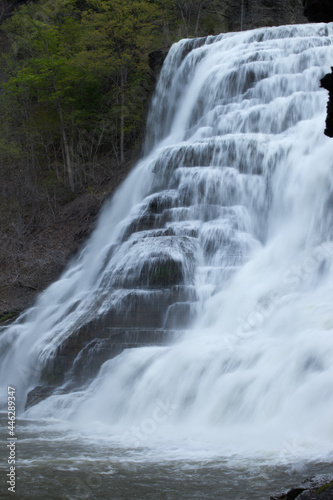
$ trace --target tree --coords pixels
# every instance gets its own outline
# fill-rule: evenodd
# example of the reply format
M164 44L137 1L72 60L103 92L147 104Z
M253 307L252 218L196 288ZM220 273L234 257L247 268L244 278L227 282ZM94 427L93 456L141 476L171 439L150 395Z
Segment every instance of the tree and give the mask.
M120 0L97 0L91 3L91 8L83 13L83 24L85 35L84 42L84 52L79 56L84 58L90 67L95 67L96 72L100 72L102 78L106 80L108 89L107 96L113 107L118 110L119 128L119 157L121 163L125 160L125 134L131 131L142 117L142 113L135 113L135 107L142 108L142 100L138 90L147 78L148 66L148 52L153 43L158 29L161 25L162 10L156 1L144 0L134 0L127 2Z
M43 8L33 4L22 6L6 24L5 28L13 42L10 54L6 56L7 70L10 77L7 83L3 85L7 98L17 97L21 102L25 102L33 109L25 125L31 126L36 113L42 105L48 109L48 120L57 116L58 128L61 139L63 158L67 173L70 188L74 191L73 155L68 128L72 126L77 87L86 76L84 69L76 64L75 57L78 47L78 42L81 35L74 0L56 0L56 2L50 0L42 4Z
M119 164L125 161L125 150L143 121L147 96L147 83L149 79L148 54L155 41L157 32L163 23L162 11L157 0L103 0L81 1L79 10L76 0L49 0L24 5L18 9L4 27L11 44L10 52L3 60L8 81L3 86L2 102L17 104L26 111L21 123L26 135L34 142L35 150L42 149L51 142L51 147L47 146L49 156L55 155L59 141L68 184L73 192L76 188L81 166L94 163L98 150L109 147L113 152ZM50 158L47 164L58 163L58 158L53 162Z

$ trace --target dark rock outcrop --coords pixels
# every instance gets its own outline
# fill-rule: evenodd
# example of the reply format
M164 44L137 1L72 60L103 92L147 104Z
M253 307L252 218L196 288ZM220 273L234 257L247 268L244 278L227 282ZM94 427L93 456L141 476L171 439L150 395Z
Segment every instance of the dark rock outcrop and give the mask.
M169 49L170 48L161 48L150 53L148 57L149 57L149 67L152 75L155 81L157 81L165 59L168 53Z
M32 390L28 393L28 395L26 405L26 409L37 404L48 397L54 392L55 388L55 386L49 385L38 385Z
M319 475L312 478L306 479L302 484L292 488L285 492L272 496L270 500L333 500L333 476Z
M327 110L326 127L324 132L327 136L332 138L333 136L333 67L331 68L332 72L324 76L320 81L321 87L329 91L329 100L327 106Z
M304 15L308 18L310 22L333 22L333 4L332 0L303 0L304 10Z

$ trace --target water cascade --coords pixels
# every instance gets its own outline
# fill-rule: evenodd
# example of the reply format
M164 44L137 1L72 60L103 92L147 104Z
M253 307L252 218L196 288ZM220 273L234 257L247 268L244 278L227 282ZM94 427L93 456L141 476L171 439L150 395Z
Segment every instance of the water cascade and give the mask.
M56 418L85 428L97 421L105 436L120 428L124 442L141 443L159 435L165 441L193 435L211 444L223 441L223 453L277 448L282 439L297 438L305 450L327 450L333 443L333 225L333 142L323 135L327 94L318 84L333 62L333 25L319 24L277 27L179 42L172 47L162 69L148 121L145 155L101 214L99 224L88 243L59 279L41 294L35 305L10 326L2 328L0 338L1 360L1 387L15 386L23 412L27 395L36 386L46 386L50 396L24 411L25 418Z

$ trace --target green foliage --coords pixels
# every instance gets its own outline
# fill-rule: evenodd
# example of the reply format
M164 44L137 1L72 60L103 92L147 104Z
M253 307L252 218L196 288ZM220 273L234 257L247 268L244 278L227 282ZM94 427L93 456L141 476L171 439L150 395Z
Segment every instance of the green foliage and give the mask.
M200 0L41 0L21 5L1 27L10 43L10 50L0 58L5 76L0 94L0 111L4 121L1 126L0 160L13 164L19 159L39 170L49 169L73 190L80 188L83 179L91 178L101 159L108 155L119 163L125 162L125 151L140 139L147 107L150 85L148 58L149 52L183 36L204 34L203 29L213 30L219 14L216 9L216 1ZM34 171L33 175L39 177L39 172Z
M5 139L7 138L0 138L0 155L4 160L13 159L17 160L23 157L23 152L20 146L20 144L14 141L9 141Z
M10 224L2 224L14 246L21 249L29 231L48 220L55 220L60 205L73 199L77 191L84 191L87 186L98 186L97 192L111 170L118 168L127 169L129 164L125 156L135 156L141 146L148 100L155 82L148 65L148 54L156 49L164 49L173 42L185 36L199 36L219 32L225 17L224 3L219 0L37 0L21 4L1 26L0 37L6 50L0 56L1 72L0 79L0 213L2 220L11 220Z
M1 60L6 76L0 99L0 110L6 118L7 129L3 135L4 139L0 146L0 158L5 151L15 161L19 150L13 146L20 144L27 157L31 148L24 149L25 144L33 144L34 162L28 156L26 160L45 168L46 155L48 168L64 163L68 183L72 189L78 186L87 164L91 175L91 163L106 151L112 151L118 161L124 161L126 145L132 141L143 120L147 95L145 86L148 76L148 53L154 43L157 31L161 24L161 9L157 0L137 0L125 2L121 0L93 0L80 3L80 10L75 0L41 0L20 7L2 27L10 41L10 50Z
M13 318L14 316L14 314L13 313L10 313L6 314L0 317L0 323L2 323L8 320Z
M326 484L325 484L316 490L317 495L318 494L333 488L333 481L330 482Z

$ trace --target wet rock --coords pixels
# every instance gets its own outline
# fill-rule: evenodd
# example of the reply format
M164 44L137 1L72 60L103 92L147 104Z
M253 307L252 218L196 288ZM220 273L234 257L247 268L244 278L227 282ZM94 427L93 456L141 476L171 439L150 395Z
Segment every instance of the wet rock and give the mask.
M126 349L142 347L152 345L164 345L169 342L178 338L182 335L182 331L150 328L143 329L139 328L116 328L104 325L104 329L96 322L90 324L90 329L87 324L78 332L74 333L69 337L59 346L55 357L47 363L43 370L42 379L45 383L52 377L53 383L58 386L62 385L65 381L69 381L75 385L80 385L96 375L102 364L106 361L113 358ZM38 396L38 388L35 388L37 394ZM37 404L37 400L31 404Z
M167 312L165 324L166 328L189 328L193 322L196 317L196 303L181 302L173 304L169 307Z
M102 363L121 353L124 349L132 347L140 347L144 345L159 345L169 341L176 333L169 328L180 331L181 325L177 325L175 320L165 328L167 313L170 306L175 303L183 303L196 300L196 293L194 287L184 286L174 286L168 288L156 290L125 290L116 293L116 299L111 303L107 312L99 317L90 319L86 318L84 324L76 326L68 337L60 343L53 358L49 358L42 372L41 380L46 386L51 384L59 386L71 378L75 366L75 373L79 375L80 383L94 375L98 370ZM90 359L89 364L86 359Z
M331 68L332 72L330 73L325 75L320 81L320 83L321 87L326 89L329 93L329 98L327 106L327 110L326 127L324 132L327 136L332 138L333 136L333 67Z
M333 500L333 476L319 475L314 477L307 479L300 485L296 486L285 492L277 494L278 495L271 496L271 500L295 500L293 499L302 500Z
M55 386L51 385L40 385L38 386L37 386L28 393L26 405L26 409L37 404L38 403L43 400L50 396L54 391L55 390Z
M133 238L129 241L123 244L121 254L118 259L116 254L113 268L110 274L109 282L112 287L127 289L133 289L137 288L146 289L171 287L176 285L193 284L197 249L197 245L194 239L186 236L170 236L156 237L150 238Z
M149 213L145 213L140 215L131 221L124 231L123 236L123 240L128 239L131 234L144 231L156 229L161 229L163 226L163 220L160 214Z
M271 497L271 500L293 500L300 496L299 495L305 491L305 488L297 487L295 488L293 488L287 492L282 494L276 497Z
M182 264L181 262L174 260L167 255L160 255L150 261L145 263L141 270L139 278L139 284L145 285L149 287L156 286L165 286L182 284L184 280L184 276Z
M333 498L333 485L331 486L327 485L323 485L323 487L316 490L306 491L299 496L298 499L301 500L332 500Z
M149 196L147 199L146 204L141 212L132 219L124 229L122 238L124 242L134 233L158 229L167 231L167 228L163 228L164 223L163 214L164 211L178 205L177 192L168 191L170 192ZM168 234L171 234L170 230Z
M75 360L70 375L72 382L79 384L85 381L89 377L94 377L104 362L115 357L126 349L150 346L161 346L173 341L181 336L180 331L159 329L145 330L136 329L126 330L120 330L108 328L109 337L104 339L99 338L95 339L84 347Z

